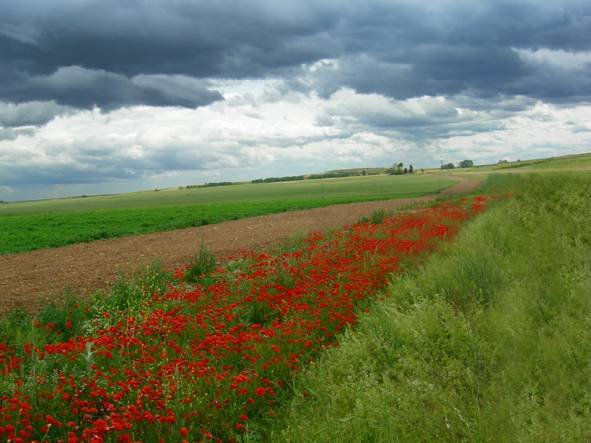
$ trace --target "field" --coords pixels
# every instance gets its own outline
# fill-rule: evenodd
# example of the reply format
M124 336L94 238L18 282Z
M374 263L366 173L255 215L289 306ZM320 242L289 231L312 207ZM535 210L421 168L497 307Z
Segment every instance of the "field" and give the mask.
M0 204L0 229L3 234L0 240L0 254L12 253L134 234L153 232L210 224L222 221L299 209L321 207L331 204L386 199L414 197L438 191L454 184L454 179L430 175L396 176L375 176L340 178L280 183L246 184L218 187L165 190L92 197Z
M84 441L94 439L157 441L164 434L175 440L236 439L247 433L252 423L265 419L288 394L292 376L335 341L336 336L350 326L387 284L390 274L411 265L440 244L453 238L463 224L483 211L490 197L473 197L393 216L378 212L364 222L326 233L315 232L303 239L285 244L270 252L244 251L219 266L212 255L203 248L188 266L176 270L173 278L160 271L151 272L135 285L123 281L113 287L111 294L90 300L72 300L64 307L49 307L34 320L24 313L12 313L0 326L0 395L5 400L0 412L0 431L8 438Z
M469 172L528 172L558 170L591 170L591 154L587 153L556 157L517 161L472 167L473 168L455 169L454 172L462 171Z
M455 242L432 256L425 265L395 278L386 292L385 302L375 304L356 330L343 336L339 347L330 350L298 378L293 398L264 430L269 439L281 441L574 441L588 441L591 437L591 266L591 174L494 175L482 191L496 193L512 192L512 197L501 201L461 232Z
M591 172L573 172L573 159L562 159L563 173L537 163L526 166L539 173L492 173L474 195L445 197L430 205L391 215L379 210L350 226L292 239L266 250L243 251L221 262L203 247L191 262L172 272L155 267L131 280L122 279L107 291L84 299L72 295L64 305L50 305L35 316L18 310L0 319L0 437L10 440L87 441L157 441L161 436L180 441L422 441L589 441L591 433Z

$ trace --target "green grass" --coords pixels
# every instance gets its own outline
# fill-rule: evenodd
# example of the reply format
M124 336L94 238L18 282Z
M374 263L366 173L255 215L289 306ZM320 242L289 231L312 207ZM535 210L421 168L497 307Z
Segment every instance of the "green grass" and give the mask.
M455 242L432 256L424 266L393 281L386 301L376 305L354 331L342 336L340 346L331 349L295 381L293 399L274 420L255 426L255 432L265 440L302 442L433 441L590 441L591 435L591 224L591 174L497 175L490 177L486 189L490 192L515 192L513 197L498 203L464 229Z
M331 204L395 198L414 197L437 191L452 185L455 181L447 177L415 175L411 176L373 176L303 181L290 183L244 184L221 187L155 191L83 198L76 198L14 203L0 205L0 254L19 252L134 234L154 232L215 223L222 221L299 209L319 207Z
M248 422L251 432L245 440L280 441L515 441L587 441L591 440L591 192L591 173L555 174L538 175L495 174L478 193L514 193L512 198L500 201L464 229L452 244L446 245L419 268L393 280L385 301L374 304L355 329L340 336L340 346L328 349L319 360L293 380L293 396L271 419ZM92 311L47 308L40 318L57 324L61 331L74 310L85 318L72 323L95 327L87 318L102 310L140 313L147 294L164 290L171 276L156 267L135 280L120 280L108 293L93 299ZM0 341L9 336L19 343L33 341L30 315L14 312L0 321ZM208 263L204 251L195 263ZM372 217L378 224L383 215L376 212ZM72 335L89 331L71 330Z
M366 177L365 176L278 183L252 184L248 183L217 187L181 189L169 189L90 197L69 198L11 203L0 205L0 216L61 212L125 209L150 208L157 206L177 206L181 205L256 202L262 203L275 200L306 200L312 196L319 199L345 199L353 197L384 198L413 195L436 191L452 184L450 178L442 179L419 175L396 177L381 175Z
M580 154L529 160L508 162L494 165L487 165L465 169L468 171L476 171L480 172L485 170L490 171L506 172L513 169L524 169L524 171L529 171L549 169L591 169L591 153Z

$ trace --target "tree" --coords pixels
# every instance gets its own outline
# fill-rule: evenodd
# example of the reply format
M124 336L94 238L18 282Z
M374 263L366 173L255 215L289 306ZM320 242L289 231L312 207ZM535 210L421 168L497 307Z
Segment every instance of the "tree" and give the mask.
M412 174L413 173L414 173L413 165L409 165L409 169L408 172Z
M448 164L443 164L441 165L441 169L451 169L455 168L454 164L452 163L446 163Z
M459 167L464 168L472 167L474 164L475 163L471 160L467 159L462 161L458 164Z
M404 173L403 170L403 162L397 162L399 163L394 163L393 167L389 170L389 174L392 175L399 175Z

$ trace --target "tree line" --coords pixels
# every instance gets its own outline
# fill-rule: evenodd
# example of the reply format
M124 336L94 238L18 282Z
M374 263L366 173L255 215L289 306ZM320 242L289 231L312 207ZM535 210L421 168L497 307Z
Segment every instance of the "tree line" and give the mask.
M467 159L459 162L457 166L459 168L466 168L474 166L474 162L471 160ZM441 164L441 169L454 169L456 166L452 163Z

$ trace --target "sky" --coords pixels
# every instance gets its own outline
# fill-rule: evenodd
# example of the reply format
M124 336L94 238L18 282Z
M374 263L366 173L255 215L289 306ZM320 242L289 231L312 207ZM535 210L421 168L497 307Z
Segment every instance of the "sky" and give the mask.
M265 0L233 1L209 0L24 0L0 3L0 201L121 192L220 181L235 181L355 167L386 166L401 161L419 168L470 159L478 164L591 151L591 1L432 0L423 2L388 0Z

